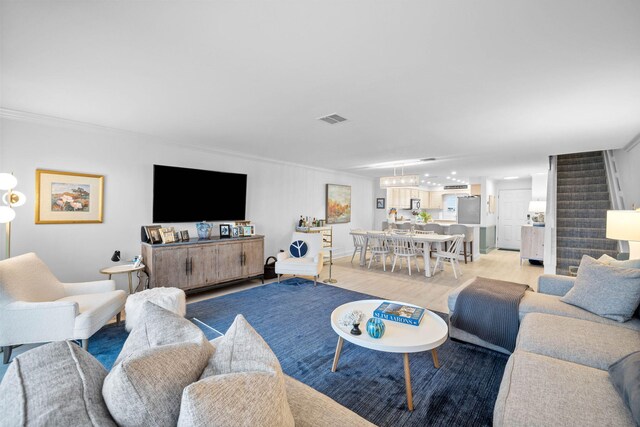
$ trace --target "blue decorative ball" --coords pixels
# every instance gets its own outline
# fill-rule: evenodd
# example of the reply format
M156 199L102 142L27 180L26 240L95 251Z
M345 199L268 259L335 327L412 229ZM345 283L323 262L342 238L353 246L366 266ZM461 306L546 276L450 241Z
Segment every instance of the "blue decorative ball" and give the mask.
M381 338L384 334L385 330L385 324L381 319L372 317L367 321L366 328L367 332L372 338L377 339Z

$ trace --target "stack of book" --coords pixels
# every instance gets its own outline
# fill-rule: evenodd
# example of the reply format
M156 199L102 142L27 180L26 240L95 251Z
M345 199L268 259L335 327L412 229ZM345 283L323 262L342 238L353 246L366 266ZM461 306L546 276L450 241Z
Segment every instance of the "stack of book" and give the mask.
M425 313L425 309L418 307L387 302L383 302L373 313L374 317L386 320L417 326L419 325Z

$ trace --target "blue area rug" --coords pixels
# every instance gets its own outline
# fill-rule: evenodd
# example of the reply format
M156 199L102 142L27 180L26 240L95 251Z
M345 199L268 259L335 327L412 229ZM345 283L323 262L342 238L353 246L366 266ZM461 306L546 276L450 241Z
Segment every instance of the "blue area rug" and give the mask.
M407 411L402 359L401 355L373 351L345 342L337 373L330 372L338 335L331 328L329 317L334 308L346 302L376 297L321 284L314 288L312 282L302 279L289 279L279 284L275 283L187 305L187 318L195 318L220 331L225 332L238 313L242 313L267 342L278 357L285 373L323 393L377 425L384 426L491 426L493 409L506 362L507 356L471 345L450 340L438 349L441 369L434 369L430 352L410 354L410 358L414 403L414 412ZM90 341L89 350L109 369L115 360L127 336L123 326L104 327ZM210 339L218 335L205 327L201 327Z

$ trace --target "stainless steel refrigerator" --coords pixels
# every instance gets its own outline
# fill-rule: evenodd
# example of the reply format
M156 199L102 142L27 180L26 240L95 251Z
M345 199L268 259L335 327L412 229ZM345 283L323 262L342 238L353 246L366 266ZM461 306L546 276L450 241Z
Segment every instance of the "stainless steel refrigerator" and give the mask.
M481 224L481 198L478 196L468 196L464 197L458 197L457 222L460 224Z

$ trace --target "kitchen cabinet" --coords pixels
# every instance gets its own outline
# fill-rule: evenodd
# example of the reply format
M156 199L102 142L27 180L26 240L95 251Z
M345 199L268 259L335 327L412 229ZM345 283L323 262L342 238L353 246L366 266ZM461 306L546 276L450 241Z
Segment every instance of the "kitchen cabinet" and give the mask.
M178 242L170 244L154 244L142 243L142 253L146 267L145 271L149 277L149 287L177 287L187 291L193 291L202 288L208 288L229 283L235 281L262 277L264 270L264 236L253 236L234 239L193 240L189 242Z
M430 192L430 199L429 208L432 209L442 209L443 207L443 198L444 192L442 191L434 191Z

